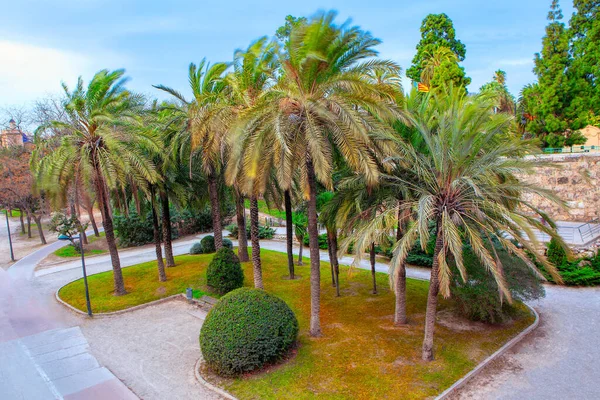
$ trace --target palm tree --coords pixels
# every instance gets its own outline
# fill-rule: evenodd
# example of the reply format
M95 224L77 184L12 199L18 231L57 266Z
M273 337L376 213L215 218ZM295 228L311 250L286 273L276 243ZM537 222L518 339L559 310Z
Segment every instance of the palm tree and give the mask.
M423 65L423 69L420 78L422 83L428 86L431 86L431 82L433 79L436 69L440 67L443 63L448 62L458 62L457 54L447 47L441 46L430 52L432 53L427 54Z
M126 125L136 121L141 104L141 98L130 93L125 88L124 70L102 70L95 75L86 88L80 76L73 92L63 83L66 98L63 106L69 122L54 121L50 124L64 129L65 133L58 148L41 159L39 169L42 178L51 179L57 182L65 182L69 180L69 174L75 169L82 177L89 178L93 181L99 207L102 214L103 224L112 264L115 290L115 295L122 295L126 293L115 238L108 190L126 182L127 176L139 182L147 181L154 182L158 178L154 166L145 156L143 149L154 147L154 139L139 132L125 129Z
M316 181L331 189L332 153L336 148L352 169L366 175L368 184L376 184L379 173L375 159L375 149L385 145L385 140L374 142L371 137L376 134L382 136L387 128L381 121L395 117L394 100L397 92L386 85L375 85L365 77L372 70L397 71L399 67L393 62L371 58L377 54L373 48L381 42L357 27L351 27L346 23L339 26L334 24L335 12L317 14L308 22L293 27L281 61L281 72L277 83L270 88L252 110L254 128L248 139L248 166L251 171L256 169L273 154L281 160L295 160L281 163L278 173L292 176L294 170L298 171L303 192L308 201L308 225L311 265L311 313L310 332L312 336L321 336L320 313L320 270L316 200Z
M237 120L231 127L231 145L232 149L228 162L227 176L229 184L234 184L240 191L250 196L250 211L252 256L255 287L263 289L262 270L260 254L258 208L258 196L267 192L273 178L272 161L264 155L261 168L252 168L246 162L246 143L243 138L255 128L254 115L250 112L262 95L272 80L275 68L276 48L274 43L268 41L267 37L262 37L249 45L248 49L235 51L233 64L234 70L229 76L227 80L231 93L233 115ZM245 234L239 226L238 233Z
M215 245L217 250L222 247L222 228L219 197L218 192L218 176L221 170L222 156L226 142L224 138L227 131L227 116L229 112L229 106L226 96L225 72L229 66L225 63L208 64L204 58L198 65L190 63L188 77L193 96L193 101L187 101L183 95L174 89L161 85L154 86L172 95L183 104L179 112L185 114L186 122L178 137L174 139L174 143L178 143L180 149L185 142L190 144L191 151L199 154L202 168L207 180L211 208Z
M434 225L436 237L428 296L422 356L423 360L432 360L434 356L433 340L438 293L449 298L451 279L450 256L464 281L468 280L463 263L463 249L465 243L471 246L481 263L494 277L502 296L511 302L511 295L504 278L502 265L494 252L492 241L496 241L512 254L520 258L535 271L540 273L524 251L512 242L517 241L524 249L533 253L538 245L534 229L544 232L562 242L553 229L554 225L544 226L535 216L551 221L547 215L522 198L525 193L533 193L561 203L551 192L520 181L517 176L532 172L533 163L520 157L534 148L530 142L516 140L507 133L512 119L508 114L494 114L494 102L485 96L466 96L462 90L450 87L447 92L438 92L427 96L426 107L408 115L410 122L423 136L424 148L419 151L407 143L400 149L401 157L396 161L407 170L407 176L396 178L399 184L411 188L415 197L403 205L415 214L404 235L395 246L392 267L402 264L418 238L423 247L429 241L430 225ZM396 221L396 210L386 210L371 221L365 230L393 226ZM555 267L542 258L543 267L558 281L562 281Z

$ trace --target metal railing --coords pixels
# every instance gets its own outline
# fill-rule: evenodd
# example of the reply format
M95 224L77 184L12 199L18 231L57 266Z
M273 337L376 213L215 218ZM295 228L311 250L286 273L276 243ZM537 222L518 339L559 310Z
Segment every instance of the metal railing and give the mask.
M544 154L552 154L573 153L583 153L596 152L600 152L600 146L588 146L576 145L576 146L556 148L543 148L542 150Z
M582 225L577 228L581 237L583 243L587 243L597 238L600 234L600 219L595 219L591 221Z

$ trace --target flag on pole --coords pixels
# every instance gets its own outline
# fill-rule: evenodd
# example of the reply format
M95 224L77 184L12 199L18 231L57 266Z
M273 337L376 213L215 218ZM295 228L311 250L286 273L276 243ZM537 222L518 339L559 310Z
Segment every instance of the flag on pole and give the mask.
M426 93L430 91L429 87L422 83L418 83L417 88L419 92L422 92Z

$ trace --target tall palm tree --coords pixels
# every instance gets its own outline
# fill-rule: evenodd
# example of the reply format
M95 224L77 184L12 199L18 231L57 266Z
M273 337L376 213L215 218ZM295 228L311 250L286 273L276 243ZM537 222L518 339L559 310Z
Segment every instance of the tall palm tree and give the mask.
M234 184L241 192L250 196L250 212L252 256L255 286L259 288L263 287L261 258L260 253L258 209L258 196L267 193L273 177L272 170L272 162L267 155L263 156L262 167L258 168L248 165L245 160L247 148L244 138L255 129L255 115L250 112L255 106L273 79L275 70L276 50L275 43L269 41L267 37L262 37L251 43L246 50L235 50L233 65L234 71L229 75L227 80L231 93L233 116L237 121L232 124L230 141L232 150L228 160L227 178L229 183ZM242 234L241 229L237 230Z
M99 207L102 214L103 224L112 264L115 290L115 295L122 295L126 293L114 234L108 189L124 184L128 176L138 182L156 181L158 177L152 162L147 159L143 149L155 146L154 138L136 131L125 129L127 125L136 122L142 99L126 90L125 86L124 70L103 70L95 74L86 88L80 76L73 92L63 83L66 98L63 106L69 122L55 121L50 123L65 130L60 145L55 151L44 156L40 161L40 179L52 179L58 182L67 182L74 165L81 177L90 178L93 182Z
M184 96L174 89L161 85L154 86L172 95L182 103L181 112L185 115L186 123L174 142L179 144L179 148L185 143L190 143L191 152L198 153L201 160L202 169L207 179L211 208L215 245L217 250L222 247L222 227L218 187L218 178L222 165L222 156L225 151L224 147L226 143L224 139L227 129L229 106L226 96L226 90L225 73L228 67L227 63L218 63L211 65L204 58L198 65L191 63L189 67L188 79L193 96L191 101L186 100ZM190 156L190 160L196 158Z
M482 264L495 279L502 296L511 302L511 295L504 278L503 268L491 244L495 240L512 254L521 259L535 271L540 273L524 251L512 242L517 241L524 249L534 253L538 245L534 229L544 232L562 242L554 230L552 222L547 226L540 222L539 217L551 222L549 217L524 199L524 194L533 193L561 203L551 192L520 181L516 176L533 172L533 162L519 157L534 149L530 143L512 138L507 132L511 124L511 116L494 113L494 102L485 96L466 96L463 91L450 87L447 92L438 92L427 96L426 107L408 115L410 122L423 136L424 148L419 151L407 143L400 150L401 158L397 159L407 172L407 177L396 177L397 181L414 192L414 198L403 205L415 214L404 235L395 246L392 268L402 264L418 238L423 247L429 241L431 225L435 226L436 239L429 288L422 355L423 360L432 360L434 356L433 341L438 294L450 297L451 272L450 263L451 257L464 282L468 279L463 263L464 243L469 244ZM394 226L396 220L396 210L385 210L371 221L364 231ZM562 281L555 267L541 259L545 268L558 282Z
M365 174L368 184L376 184L379 173L375 159L375 151L385 145L385 140L372 141L373 135L383 136L387 127L380 121L395 117L394 102L396 91L388 86L372 84L365 76L374 69L396 71L400 68L393 62L371 58L378 54L373 48L381 42L367 33L346 23L339 26L334 23L335 12L317 14L311 21L293 27L281 61L281 73L277 83L271 87L252 110L252 123L256 128L247 140L249 150L246 164L251 171L260 167L266 155L296 162L282 162L277 174L292 176L295 169L301 177L302 192L308 200L308 225L311 265L311 313L310 332L312 336L321 336L320 313L320 270L316 199L316 186L318 180L327 188L331 188L332 154L334 149L340 152L348 165L354 170Z

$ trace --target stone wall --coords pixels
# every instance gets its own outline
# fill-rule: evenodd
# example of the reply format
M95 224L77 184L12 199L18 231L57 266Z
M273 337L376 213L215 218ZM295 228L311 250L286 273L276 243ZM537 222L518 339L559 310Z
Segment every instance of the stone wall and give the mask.
M600 153L589 153L585 155L574 154L539 156L535 159L544 162L552 162L554 166L548 166L542 165L536 169L536 174L521 177L526 181L541 187L553 190L560 198L567 202L569 209L565 211L547 199L539 196L528 196L527 200L548 213L555 221L568 221L587 222L600 217Z

